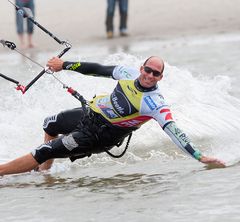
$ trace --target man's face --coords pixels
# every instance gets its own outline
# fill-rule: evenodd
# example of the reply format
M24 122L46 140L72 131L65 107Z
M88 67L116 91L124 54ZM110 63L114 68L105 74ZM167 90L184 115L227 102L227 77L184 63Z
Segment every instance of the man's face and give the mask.
M156 58L152 58L143 66L140 67L140 72L139 81L142 87L149 88L154 86L158 83L157 82L161 80L163 76L163 74L161 73L163 69L163 63L157 59Z

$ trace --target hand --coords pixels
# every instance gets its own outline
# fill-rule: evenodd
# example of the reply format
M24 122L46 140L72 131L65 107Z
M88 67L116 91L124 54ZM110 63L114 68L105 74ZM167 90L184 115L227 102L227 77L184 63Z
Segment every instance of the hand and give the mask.
M222 168L226 167L225 163L222 161L215 158L210 157L202 156L200 160L199 161L203 163L208 165L208 168Z
M56 57L54 57L48 61L47 65L51 71L56 72L61 71L63 68L63 62L60 58Z

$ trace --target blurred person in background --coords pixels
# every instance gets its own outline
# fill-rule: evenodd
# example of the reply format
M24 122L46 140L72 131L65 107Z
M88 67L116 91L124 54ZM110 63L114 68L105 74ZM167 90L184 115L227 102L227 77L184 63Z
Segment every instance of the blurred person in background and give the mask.
M118 1L119 5L120 21L119 32L120 30L120 36L126 36L128 35L127 30L127 25L128 7L128 0L112 0L107 0L107 9L106 24L107 38L113 38L114 34L114 27L113 23L115 8L116 2Z
M32 37L34 29L34 24L27 19L23 18L21 14L16 11L16 23L17 31L19 38L22 49L23 48L25 47L24 34L24 23L26 20L26 28L28 45L26 46L29 48L33 48L34 46L32 42ZM23 7L28 8L32 11L32 15L34 18L35 13L35 9L34 0L16 0L16 2L15 2L18 7L23 8Z

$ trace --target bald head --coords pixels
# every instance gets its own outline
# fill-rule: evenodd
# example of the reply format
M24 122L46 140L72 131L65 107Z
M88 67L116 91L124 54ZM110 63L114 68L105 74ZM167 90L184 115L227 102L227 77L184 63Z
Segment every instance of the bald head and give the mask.
M160 58L156 56L152 56L148 58L140 68L140 74L138 79L140 83L141 86L147 88L155 87L158 81L160 81L163 77L164 65L164 61Z
M159 72L163 73L164 69L164 62L160 57L156 56L152 56L148 58L147 58L143 64L143 66L153 65L157 67L159 67L157 68L162 71Z

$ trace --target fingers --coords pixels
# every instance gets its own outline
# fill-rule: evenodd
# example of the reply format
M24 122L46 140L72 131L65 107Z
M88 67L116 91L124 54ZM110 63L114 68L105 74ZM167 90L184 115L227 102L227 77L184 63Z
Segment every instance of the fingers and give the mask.
M217 162L212 162L207 164L206 167L208 169L224 168L227 166L221 161L215 161Z
M217 167L226 167L225 163L223 161L219 160L216 159L216 160L210 163L211 164L215 165Z
M202 158L200 160L201 162L208 165L208 167L213 168L221 168L226 167L225 163L222 161L218 159L210 157L202 156Z
M56 57L54 57L50 59L47 63L47 68L48 66L50 70L54 72L57 72L62 70L63 62L60 58Z
M54 61L54 57L52 58L49 60L48 59L47 66L51 71L54 71L54 66L53 68Z

